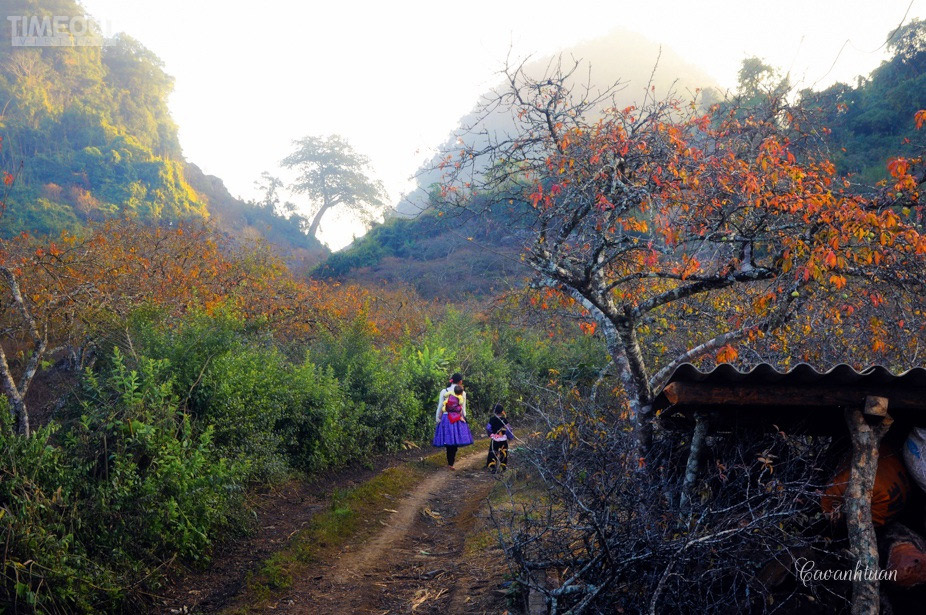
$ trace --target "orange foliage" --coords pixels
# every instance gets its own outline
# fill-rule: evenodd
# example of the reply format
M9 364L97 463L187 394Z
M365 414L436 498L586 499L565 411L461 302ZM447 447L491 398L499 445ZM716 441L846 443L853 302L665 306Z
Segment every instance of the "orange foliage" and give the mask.
M109 221L80 236L65 232L53 241L35 239L25 235L0 244L0 265L11 269L18 278L29 307L37 321L47 327L52 344L80 344L87 332L116 325L138 306L153 306L164 310L168 316L178 316L194 308L210 312L219 307L232 307L248 319L260 319L282 340L309 340L323 330L335 331L357 317L364 317L382 344L398 342L406 333L417 334L428 308L405 289L377 290L294 278L282 261L264 246L235 246L203 224L182 224L176 228L144 226L131 221ZM6 318L0 326L25 342L26 333L16 318Z
M922 109L917 111L914 116L915 124L917 129L921 129L923 125L926 120L926 109Z
M926 285L926 237L919 188L925 160L918 154L890 160L888 167L892 180L875 193L852 185L851 178L839 178L827 152L816 149L816 134L803 128L799 109L788 109L785 99L772 97L753 108L716 108L705 114L688 101L649 98L638 108L601 110L583 90L569 88L569 68L555 68L540 81L516 69L508 74L512 92L491 104L511 104L519 119L518 138L484 150L464 150L461 160L481 156L519 170L527 206L517 214L523 218L524 259L537 273L537 283L579 300L578 316L597 321L633 404L644 412L660 384L674 366L686 361L751 362L764 359L782 364L805 358L828 364L843 361L858 363L890 349L899 357L925 337L923 313L916 314ZM472 210L476 199L510 187L489 174L482 187L455 192L461 178L451 172L442 195L447 206ZM550 309L551 301L537 292L530 303ZM926 120L925 109L914 117L920 127ZM879 317L879 328L865 322L871 316Z

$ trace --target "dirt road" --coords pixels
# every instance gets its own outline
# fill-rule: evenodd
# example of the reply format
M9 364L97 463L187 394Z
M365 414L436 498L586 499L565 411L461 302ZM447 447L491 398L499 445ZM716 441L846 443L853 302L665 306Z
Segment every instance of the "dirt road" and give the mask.
M260 566L261 562L286 546L291 538L308 524L314 515L329 508L332 494L335 490L353 487L376 476L384 470L420 457L416 449L399 454L385 455L371 459L368 466L354 465L325 473L308 480L293 480L251 497L258 523L251 535L222 544L205 569L188 571L173 580L173 584L166 588L154 611L166 615L219 613L244 590L248 574Z
M466 548L466 539L471 533L496 479L483 470L484 454L473 454L457 461L457 471L443 469L425 478L386 511L390 513L379 532L357 544L347 544L338 556L314 566L261 612L322 615L380 615L404 613L437 614L499 612L499 556L487 557L484 552Z

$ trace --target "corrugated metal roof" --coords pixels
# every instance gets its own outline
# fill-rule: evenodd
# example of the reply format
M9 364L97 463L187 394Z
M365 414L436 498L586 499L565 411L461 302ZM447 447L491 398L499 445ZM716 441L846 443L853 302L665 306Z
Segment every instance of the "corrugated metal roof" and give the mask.
M799 364L783 372L768 364L759 364L743 372L728 364L722 364L708 371L702 371L690 364L683 364L677 368L654 401L654 409L662 413L663 422L681 419L690 422L693 411L711 410L720 423L747 420L773 421L784 426L807 422L814 423L813 430L823 432L839 429L843 423L838 411L847 398L862 404L867 394L892 398L890 413L894 418L926 426L926 369L919 367L897 374L882 366L876 365L860 371L843 363L823 372L808 364ZM677 387L689 387L684 393L684 401L678 399L682 393ZM676 385L672 395L667 394L665 388L671 388ZM673 405L669 396L679 401Z
M919 367L897 374L882 366L876 365L859 371L846 364L841 364L825 371L819 371L809 364L801 363L785 371L780 371L770 364L759 364L746 371L741 371L728 364L721 364L706 372L701 371L692 364L686 363L676 369L666 384L674 382L692 382L721 385L736 384L763 385L850 385L858 387L872 386L881 387L887 386L909 388L926 388L926 369Z

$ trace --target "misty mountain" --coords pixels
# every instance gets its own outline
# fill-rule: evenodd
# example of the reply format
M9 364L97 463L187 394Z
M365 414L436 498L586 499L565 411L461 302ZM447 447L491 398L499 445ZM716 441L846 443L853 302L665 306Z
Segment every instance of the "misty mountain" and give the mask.
M519 238L512 236L503 211L482 219L449 219L437 215L428 207L428 191L441 181L441 173L426 166L419 171L416 191L402 200L387 220L343 250L332 255L313 272L316 277L364 282L411 284L426 298L442 298L451 287L454 293L490 296L522 281L530 273L520 260ZM562 61L564 66L580 61L573 79L575 87L591 86L593 91L619 83L614 102L619 106L629 106L642 99L647 86L656 87L655 96L664 96L673 91L680 97L692 97L696 89L714 86L714 82L705 72L685 61L669 49L658 45L637 34L623 30L615 30L607 36L578 44L557 55L530 60L525 65L526 74L539 78L553 62ZM478 101L474 101L474 110L461 119L439 150L453 151L459 138L471 143L483 131L502 137L513 132L515 122L509 113L496 111L485 116L480 115ZM482 98L492 98L492 90Z
M558 61L565 67L579 62L570 83L580 92L587 84L593 93L617 84L614 102L620 108L641 102L647 87L655 87L655 95L662 98L672 92L683 98L693 97L696 90L716 87L716 82L701 69L683 59L667 47L661 46L636 33L616 28L606 36L583 42L564 50L559 54L528 60L524 65L525 74L533 78L540 78ZM486 132L500 138L512 134L516 120L506 110L498 110L486 115L482 114L477 101L473 110L459 121L458 125L439 148L439 152L454 151L458 139L477 144L484 140L479 133ZM440 172L427 169L436 165L438 155L417 173L417 190L400 201L395 210L399 215L413 216L427 208L427 192L431 186L441 181ZM491 99L497 90L504 90L505 84L501 82L497 88L485 93L482 99Z

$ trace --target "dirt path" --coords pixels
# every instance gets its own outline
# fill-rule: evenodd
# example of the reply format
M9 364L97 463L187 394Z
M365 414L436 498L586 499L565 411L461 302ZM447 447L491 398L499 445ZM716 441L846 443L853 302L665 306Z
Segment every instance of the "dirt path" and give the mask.
M480 606L499 597L492 593L501 581L483 566L483 553L466 552L466 539L478 521L477 513L484 505L496 479L483 470L484 454L472 454L458 461L456 472L445 468L427 477L393 506L382 530L359 544L348 544L338 556L314 566L263 612L316 615L353 614L357 615L407 613L435 614L501 612ZM497 562L487 562L488 567L497 572Z
M388 468L405 463L420 456L420 450L411 450L399 454L383 455L373 458L368 468L356 465L320 474L310 481L292 481L275 487L267 492L254 495L252 504L259 522L254 532L246 537L226 543L216 552L210 565L203 570L186 572L165 589L154 610L169 615L180 613L212 613L220 610L244 589L246 576L266 558L285 546L295 533L304 528L314 514L327 508L332 490L348 488L366 481Z

